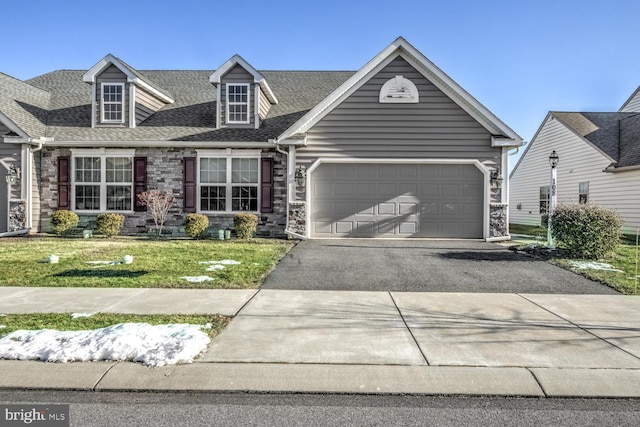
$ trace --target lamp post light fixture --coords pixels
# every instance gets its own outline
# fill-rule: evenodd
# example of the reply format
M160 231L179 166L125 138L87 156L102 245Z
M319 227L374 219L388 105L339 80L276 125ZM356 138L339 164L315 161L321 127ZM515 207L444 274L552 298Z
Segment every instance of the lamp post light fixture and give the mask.
M490 178L492 185L496 188L501 188L503 182L503 178L502 178L500 169L498 168L492 171L491 170Z
M11 164L10 168L5 176L6 183L9 185L14 185L12 184L20 183L19 182L21 178L21 172L20 168L16 168L15 164Z
M300 166L301 167L296 168L295 175L295 181L297 186L300 187L304 187L306 184L306 171L304 167Z
M557 166L559 162L559 157L555 150L553 150L549 157L549 162L551 169L551 173L549 201L549 205L547 210L548 220L547 219L548 226L548 230L547 241L549 247L553 247L552 232L552 220L551 218L556 206L557 202Z

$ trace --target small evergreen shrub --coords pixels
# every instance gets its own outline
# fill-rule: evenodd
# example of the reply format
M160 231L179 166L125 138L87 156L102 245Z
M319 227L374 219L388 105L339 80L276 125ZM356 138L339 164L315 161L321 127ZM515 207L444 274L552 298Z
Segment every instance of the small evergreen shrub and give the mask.
M77 226L79 222L79 218L77 214L69 210L58 210L53 212L51 219L51 221L53 232L59 236L66 236L70 234L73 229Z
M621 230L623 223L621 216L615 211L592 204L571 204L557 206L551 217L552 236L556 241L557 247L566 251L569 257L582 259L599 259L614 251L620 240Z
M191 213L186 216L184 223L185 231L188 236L194 239L201 239L205 237L207 229L209 225L209 219L206 215L193 213Z
M248 239L252 237L255 233L257 228L258 219L256 215L247 213L239 213L234 216L234 227L236 232L239 239Z
M98 232L110 238L119 234L124 223L124 216L120 214L112 213L102 213L96 216L96 228Z

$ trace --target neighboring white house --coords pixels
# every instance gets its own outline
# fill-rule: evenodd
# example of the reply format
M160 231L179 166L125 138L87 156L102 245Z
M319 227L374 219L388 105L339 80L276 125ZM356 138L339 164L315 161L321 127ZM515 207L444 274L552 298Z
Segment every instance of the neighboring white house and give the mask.
M615 210L621 214L625 222L624 233L635 233L640 224L640 87L623 105L618 112L591 113L583 112L549 112L511 174L509 184L510 193L509 220L511 224L540 225L542 216L548 208L550 179L549 155L555 150L559 157L557 172L557 203L593 203Z

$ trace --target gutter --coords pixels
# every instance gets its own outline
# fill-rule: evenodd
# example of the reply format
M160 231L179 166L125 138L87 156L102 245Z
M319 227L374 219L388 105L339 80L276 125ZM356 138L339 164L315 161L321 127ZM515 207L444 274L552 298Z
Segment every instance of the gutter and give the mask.
M619 167L617 168L612 165L609 166L603 170L603 172L608 173L612 173L623 172L627 171L640 170L640 165L627 166L623 167Z

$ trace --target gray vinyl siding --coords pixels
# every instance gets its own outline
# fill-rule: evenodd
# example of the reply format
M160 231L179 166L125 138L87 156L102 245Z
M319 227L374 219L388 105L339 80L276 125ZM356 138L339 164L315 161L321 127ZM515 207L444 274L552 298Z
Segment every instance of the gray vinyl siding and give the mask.
M221 112L220 123L223 123L222 127L249 128L254 126L255 118L255 106L253 77L249 72L239 65L236 65L223 76L221 80L221 98L219 101L221 104ZM226 102L227 98L226 85L227 83L245 84L249 84L249 88L248 92L249 96L249 109L248 113L249 117L249 123L243 124L226 124Z
M33 164L32 173L32 204L31 208L32 216L32 232L37 232L41 231L40 222L41 192L41 151L38 151L32 154L32 160Z
M613 209L622 215L625 222L625 231L635 233L636 228L640 226L640 211L639 207L640 193L640 170L612 173L602 172L610 164L610 160L558 121L550 117L542 127L512 174L510 181L510 199L509 214L510 222L515 224L540 225L539 200L539 187L550 185L550 168L548 158L552 151L556 150L560 158L557 170L557 203L578 203L579 183L589 181L589 202Z
M326 116L307 133L307 146L300 148L297 153L299 163L309 165L319 157L330 158L469 159L478 159L491 165L500 163L500 148L491 148L491 134L420 73L403 59L398 57L356 91ZM405 104L379 103L379 92L384 83L400 74L409 79L416 85L419 92L419 104Z
M620 109L620 112L640 112L640 90L637 90L632 98L628 101L624 107Z
M259 111L258 113L261 120L264 120L267 116L271 107L271 103L261 89L259 91Z
M135 89L135 114L136 124L139 124L145 120L154 113L166 105L165 103L150 93L138 87Z
M126 75L119 69L115 66L111 65L96 78L96 121L95 121L98 126L105 127L121 127L129 125L129 107L130 103L129 90L129 85L126 81ZM102 123L101 120L101 83L125 83L123 97L124 95L124 102L123 113L124 123Z

